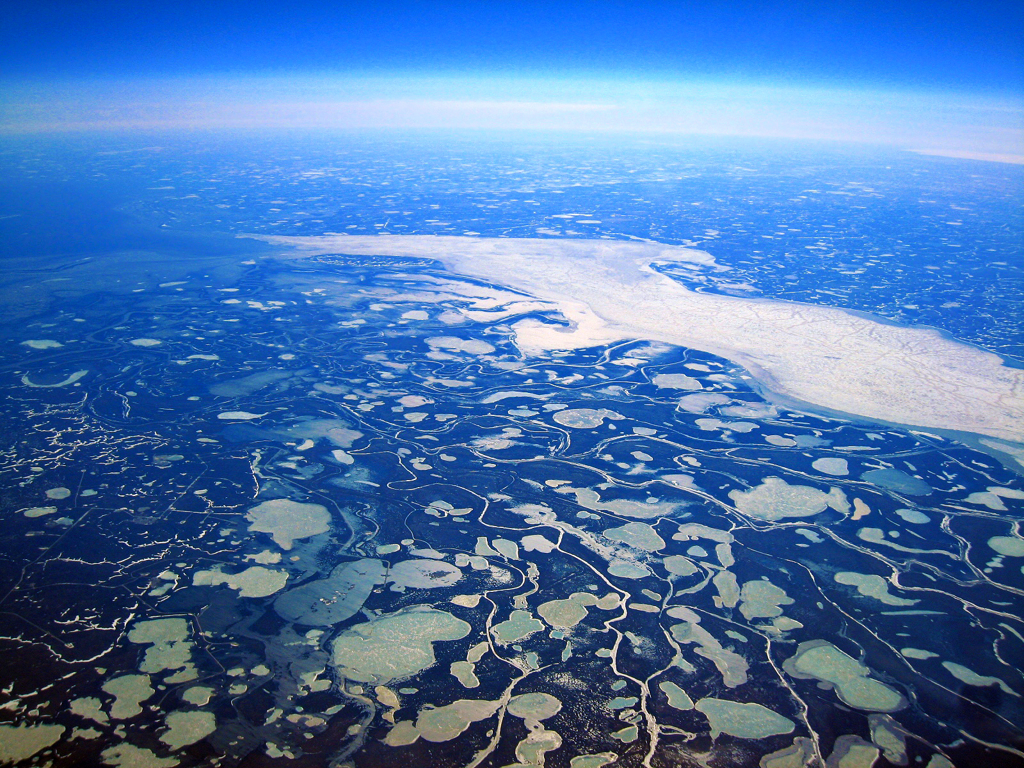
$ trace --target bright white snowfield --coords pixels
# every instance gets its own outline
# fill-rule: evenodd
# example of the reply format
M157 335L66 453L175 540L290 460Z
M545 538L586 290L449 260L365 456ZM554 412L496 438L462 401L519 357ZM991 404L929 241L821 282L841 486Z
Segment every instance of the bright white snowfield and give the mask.
M572 325L569 329L526 319L515 324L518 345L524 352L579 348L633 338L651 339L707 351L738 362L775 393L831 410L894 423L974 433L1017 442L1024 441L1024 370L1007 367L998 356L951 339L935 330L890 325L853 312L814 305L695 292L650 268L656 262L686 262L707 270L721 270L710 255L693 249L650 242L383 235L379 236L330 235L314 237L259 237L269 243L291 247L293 255L347 254L435 258L453 272L488 281L555 304Z

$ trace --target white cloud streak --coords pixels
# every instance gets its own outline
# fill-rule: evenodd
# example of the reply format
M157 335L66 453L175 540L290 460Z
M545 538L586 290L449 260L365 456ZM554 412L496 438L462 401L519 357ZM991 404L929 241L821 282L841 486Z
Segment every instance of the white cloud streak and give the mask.
M217 78L29 85L8 83L0 108L0 131L18 133L115 129L456 129L618 132L853 141L892 145L921 151L1024 158L1024 101L944 93L918 93L711 82L664 82L641 80L389 77L361 78L306 76Z

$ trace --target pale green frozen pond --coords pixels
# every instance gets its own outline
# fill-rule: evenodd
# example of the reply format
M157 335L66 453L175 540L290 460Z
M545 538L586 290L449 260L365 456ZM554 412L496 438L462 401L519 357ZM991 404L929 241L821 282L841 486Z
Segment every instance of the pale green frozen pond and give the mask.
M381 684L409 677L433 665L436 661L433 643L457 640L467 636L471 630L470 625L446 612L422 606L418 606L351 627L334 640L332 648L333 662L341 675L351 680Z

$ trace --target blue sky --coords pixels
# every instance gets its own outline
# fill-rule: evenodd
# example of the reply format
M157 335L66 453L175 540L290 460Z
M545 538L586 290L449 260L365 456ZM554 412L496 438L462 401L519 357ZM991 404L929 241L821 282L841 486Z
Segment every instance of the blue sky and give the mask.
M1024 6L1023 2L710 2L542 2L505 0L335 3L279 2L65 2L9 3L0 30L0 84L5 92L0 123L44 126L175 124L242 125L258 122L261 104L272 104L264 113L272 124L276 113L304 116L306 124L397 125L427 128L450 121L454 127L491 127L489 121L542 128L577 125L598 130L653 127L681 132L744 133L744 125L763 123L766 135L892 135L892 143L941 142L937 132L983 151L1012 151L1019 143L1024 98ZM638 109L644 118L630 122L625 115ZM705 127L692 116L696 110L707 115ZM788 112L795 122L789 129L780 122Z
M602 0L570 3L501 0L337 3L283 2L105 2L36 0L6 6L0 39L0 72L12 77L121 76L325 71L471 73L551 75L560 72L657 76L703 76L879 86L903 86L973 91L1020 92L1024 84L1024 2L871 2L713 2L629 2Z

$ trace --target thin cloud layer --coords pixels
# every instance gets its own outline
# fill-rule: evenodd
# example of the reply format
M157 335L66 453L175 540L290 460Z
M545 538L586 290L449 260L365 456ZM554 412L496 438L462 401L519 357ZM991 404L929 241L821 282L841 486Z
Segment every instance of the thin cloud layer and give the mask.
M929 153L1015 161L1024 156L1024 105L1011 99L940 93L815 88L732 83L674 83L624 79L612 80L392 77L356 78L307 76L101 81L9 87L0 109L0 129L8 133L126 129L448 129L619 132L849 141L891 145Z

